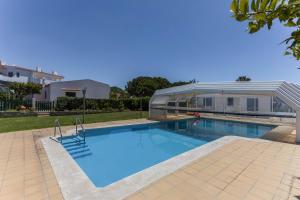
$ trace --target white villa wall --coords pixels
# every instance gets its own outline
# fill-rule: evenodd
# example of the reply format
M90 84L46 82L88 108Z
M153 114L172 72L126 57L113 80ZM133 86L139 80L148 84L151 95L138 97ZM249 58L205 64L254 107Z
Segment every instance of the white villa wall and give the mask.
M9 72L13 72L13 75L16 76L17 72L21 75L20 76L30 77L32 76L32 72L28 70L24 69L21 69L14 66L5 66L4 70L2 71L5 73L2 73L6 76L8 76L8 75Z
M8 82L19 82L23 83L30 82L41 84L45 82L48 83L46 82L60 81L64 79L62 78L64 77L53 74L40 71L36 71L34 70L16 66L5 65L1 65L0 68L0 80ZM9 77L9 72L13 73L13 77Z
M258 98L258 112L266 113L267 112L271 112L271 97L269 96L263 96L243 95L226 95L214 94L212 95L207 94L203 95L197 95L198 99L201 99L207 97L212 97L213 99L214 104L213 106L213 110L217 112L252 112L247 110L247 98ZM230 98L234 98L234 105L232 106L228 106L227 103L227 99Z
M271 97L267 96L260 96L259 99L259 111L264 113L271 112L272 112L271 107Z
M223 97L219 95L215 95L215 110L219 112L223 112L224 110L224 104L223 100L224 98Z
M241 99L239 97L233 96L226 96L225 101L224 99L225 108L225 112L236 112L240 111L241 107ZM234 100L234 105L232 106L228 106L227 103L227 98L233 98Z
M109 97L110 90L110 86L107 84L87 79L85 80L65 81L59 82L55 82L48 85L47 85L43 91L43 95L41 96L45 97L45 92L47 93L47 97L46 100L54 101L55 100L59 97L64 97L66 92L76 92L76 97L83 97L82 91L85 87L87 88L86 97L86 98L93 99L108 99Z
M157 103L151 105L162 108L166 105L168 105L168 102L173 102L173 107L171 103L166 109L169 111L165 112L156 110L153 115L163 115L166 113L172 114L175 113L183 113L187 111L197 111L201 112L202 111L215 112L224 113L222 112L231 113L242 113L256 114L279 115L287 115L294 116L296 113L288 111L276 112L272 110L272 96L268 95L245 95L223 94L225 95L219 94L200 94L196 95L188 95L185 97L181 95L177 97L175 96L164 96L165 105L161 101L159 106ZM247 110L247 98L258 98L258 111L249 111ZM205 107L203 104L203 99L211 96L213 104L212 107ZM181 103L185 98L188 106L185 111L185 107L179 107L178 104L179 100ZM234 100L233 106L228 106L228 98L233 98ZM153 102L157 101L154 97ZM196 108L196 102L198 106Z

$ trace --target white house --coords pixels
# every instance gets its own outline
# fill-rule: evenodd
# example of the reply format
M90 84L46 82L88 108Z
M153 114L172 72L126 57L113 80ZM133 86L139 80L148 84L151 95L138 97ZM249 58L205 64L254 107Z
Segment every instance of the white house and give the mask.
M63 76L56 74L58 73L54 71L51 73L43 72L41 68L37 67L36 70L31 69L14 65L10 65L4 64L0 61L0 81L3 82L15 82L26 83L30 82L34 83L43 84L43 85L48 84L52 82L62 81L64 78Z
M109 98L110 90L110 86L107 84L92 80L88 79L87 79L82 80L62 81L57 82L53 82L49 84L44 87L39 98L40 99L53 101L57 99L57 97L82 97L83 95L83 90L86 89L86 98L95 99L107 99Z
M33 96L28 97L29 99L33 97L38 100L48 100L53 101L57 99L57 97L82 97L82 90L86 87L86 97L94 99L108 99L110 91L110 86L107 84L92 80L88 79L83 80L79 80L63 81L64 77L60 75L58 75L56 71L51 73L43 72L40 67L35 70L18 66L4 64L0 62L0 84L3 84L2 88L9 83L13 82L26 83L30 82L40 84L44 87L43 88L40 94L36 94Z

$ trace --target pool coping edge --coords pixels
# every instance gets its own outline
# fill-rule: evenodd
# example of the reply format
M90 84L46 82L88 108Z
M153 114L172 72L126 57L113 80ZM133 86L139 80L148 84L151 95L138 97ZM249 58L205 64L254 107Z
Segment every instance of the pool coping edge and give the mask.
M163 177L189 164L198 159L207 155L213 151L218 149L224 145L239 139L270 142L266 140L246 138L237 136L225 136L208 143L159 163L143 170L102 188L97 188L76 162L60 143L55 142L47 137L42 138L41 140L44 147L53 170L60 187L63 195L66 200L97 199L114 200L119 199L123 199ZM147 122L143 122L115 125L117 124L95 127L93 128L101 128L122 126L154 123L156 122L151 121ZM67 131L67 135L73 133L74 129Z

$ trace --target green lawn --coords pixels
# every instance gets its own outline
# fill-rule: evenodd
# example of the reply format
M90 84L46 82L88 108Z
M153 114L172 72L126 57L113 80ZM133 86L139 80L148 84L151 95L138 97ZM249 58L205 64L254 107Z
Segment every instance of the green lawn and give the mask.
M53 127L55 119L59 119L62 126L67 125L72 125L74 122L75 117L82 117L80 116L50 116L48 117L29 117L7 118L0 118L0 133L7 132L23 130L37 129L42 128ZM106 113L96 114L92 114L86 115L86 123L104 122L109 121L121 120L134 119L141 118L141 113L138 111L123 111L125 112ZM142 118L147 118L148 114L148 112L143 112L142 114Z

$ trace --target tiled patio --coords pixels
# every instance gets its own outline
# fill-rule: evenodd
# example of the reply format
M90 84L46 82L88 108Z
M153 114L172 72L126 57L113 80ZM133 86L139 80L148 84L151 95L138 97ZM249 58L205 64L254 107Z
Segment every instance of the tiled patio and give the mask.
M0 200L59 200L63 199L61 191L45 151L39 139L40 137L53 135L53 128L47 128L45 129L13 132L0 134ZM128 120L109 122L90 124L86 125L87 128L90 128L115 124L141 123L147 121L143 119L137 120ZM63 132L74 128L74 126L61 127Z
M229 199L299 199L300 195L300 146L284 143L264 141L238 140L219 149L176 172L163 178L129 197L127 199ZM43 130L23 131L11 133L0 134L0 199L12 199L16 200L20 199L25 200L30 199L63 199L62 195L54 174L44 150L38 139L41 136L49 135L53 133L53 129L41 129ZM144 122L147 120L126 120L128 121L110 122L87 125L87 127L94 127L115 124L125 124L139 122ZM75 127L63 127L64 131Z
M34 134L30 131L16 133L0 134L0 199L7 200L15 200L22 199L26 200L41 199L63 199L62 195L54 174L44 150L39 143L35 143L34 138Z
M226 199L230 200L243 199L271 199L300 199L300 147L295 145L273 142L261 142L245 140L239 140L225 146L218 150L208 155L164 178L163 178L128 198L128 200L149 199L157 199L161 200L166 199L174 200L179 199Z

